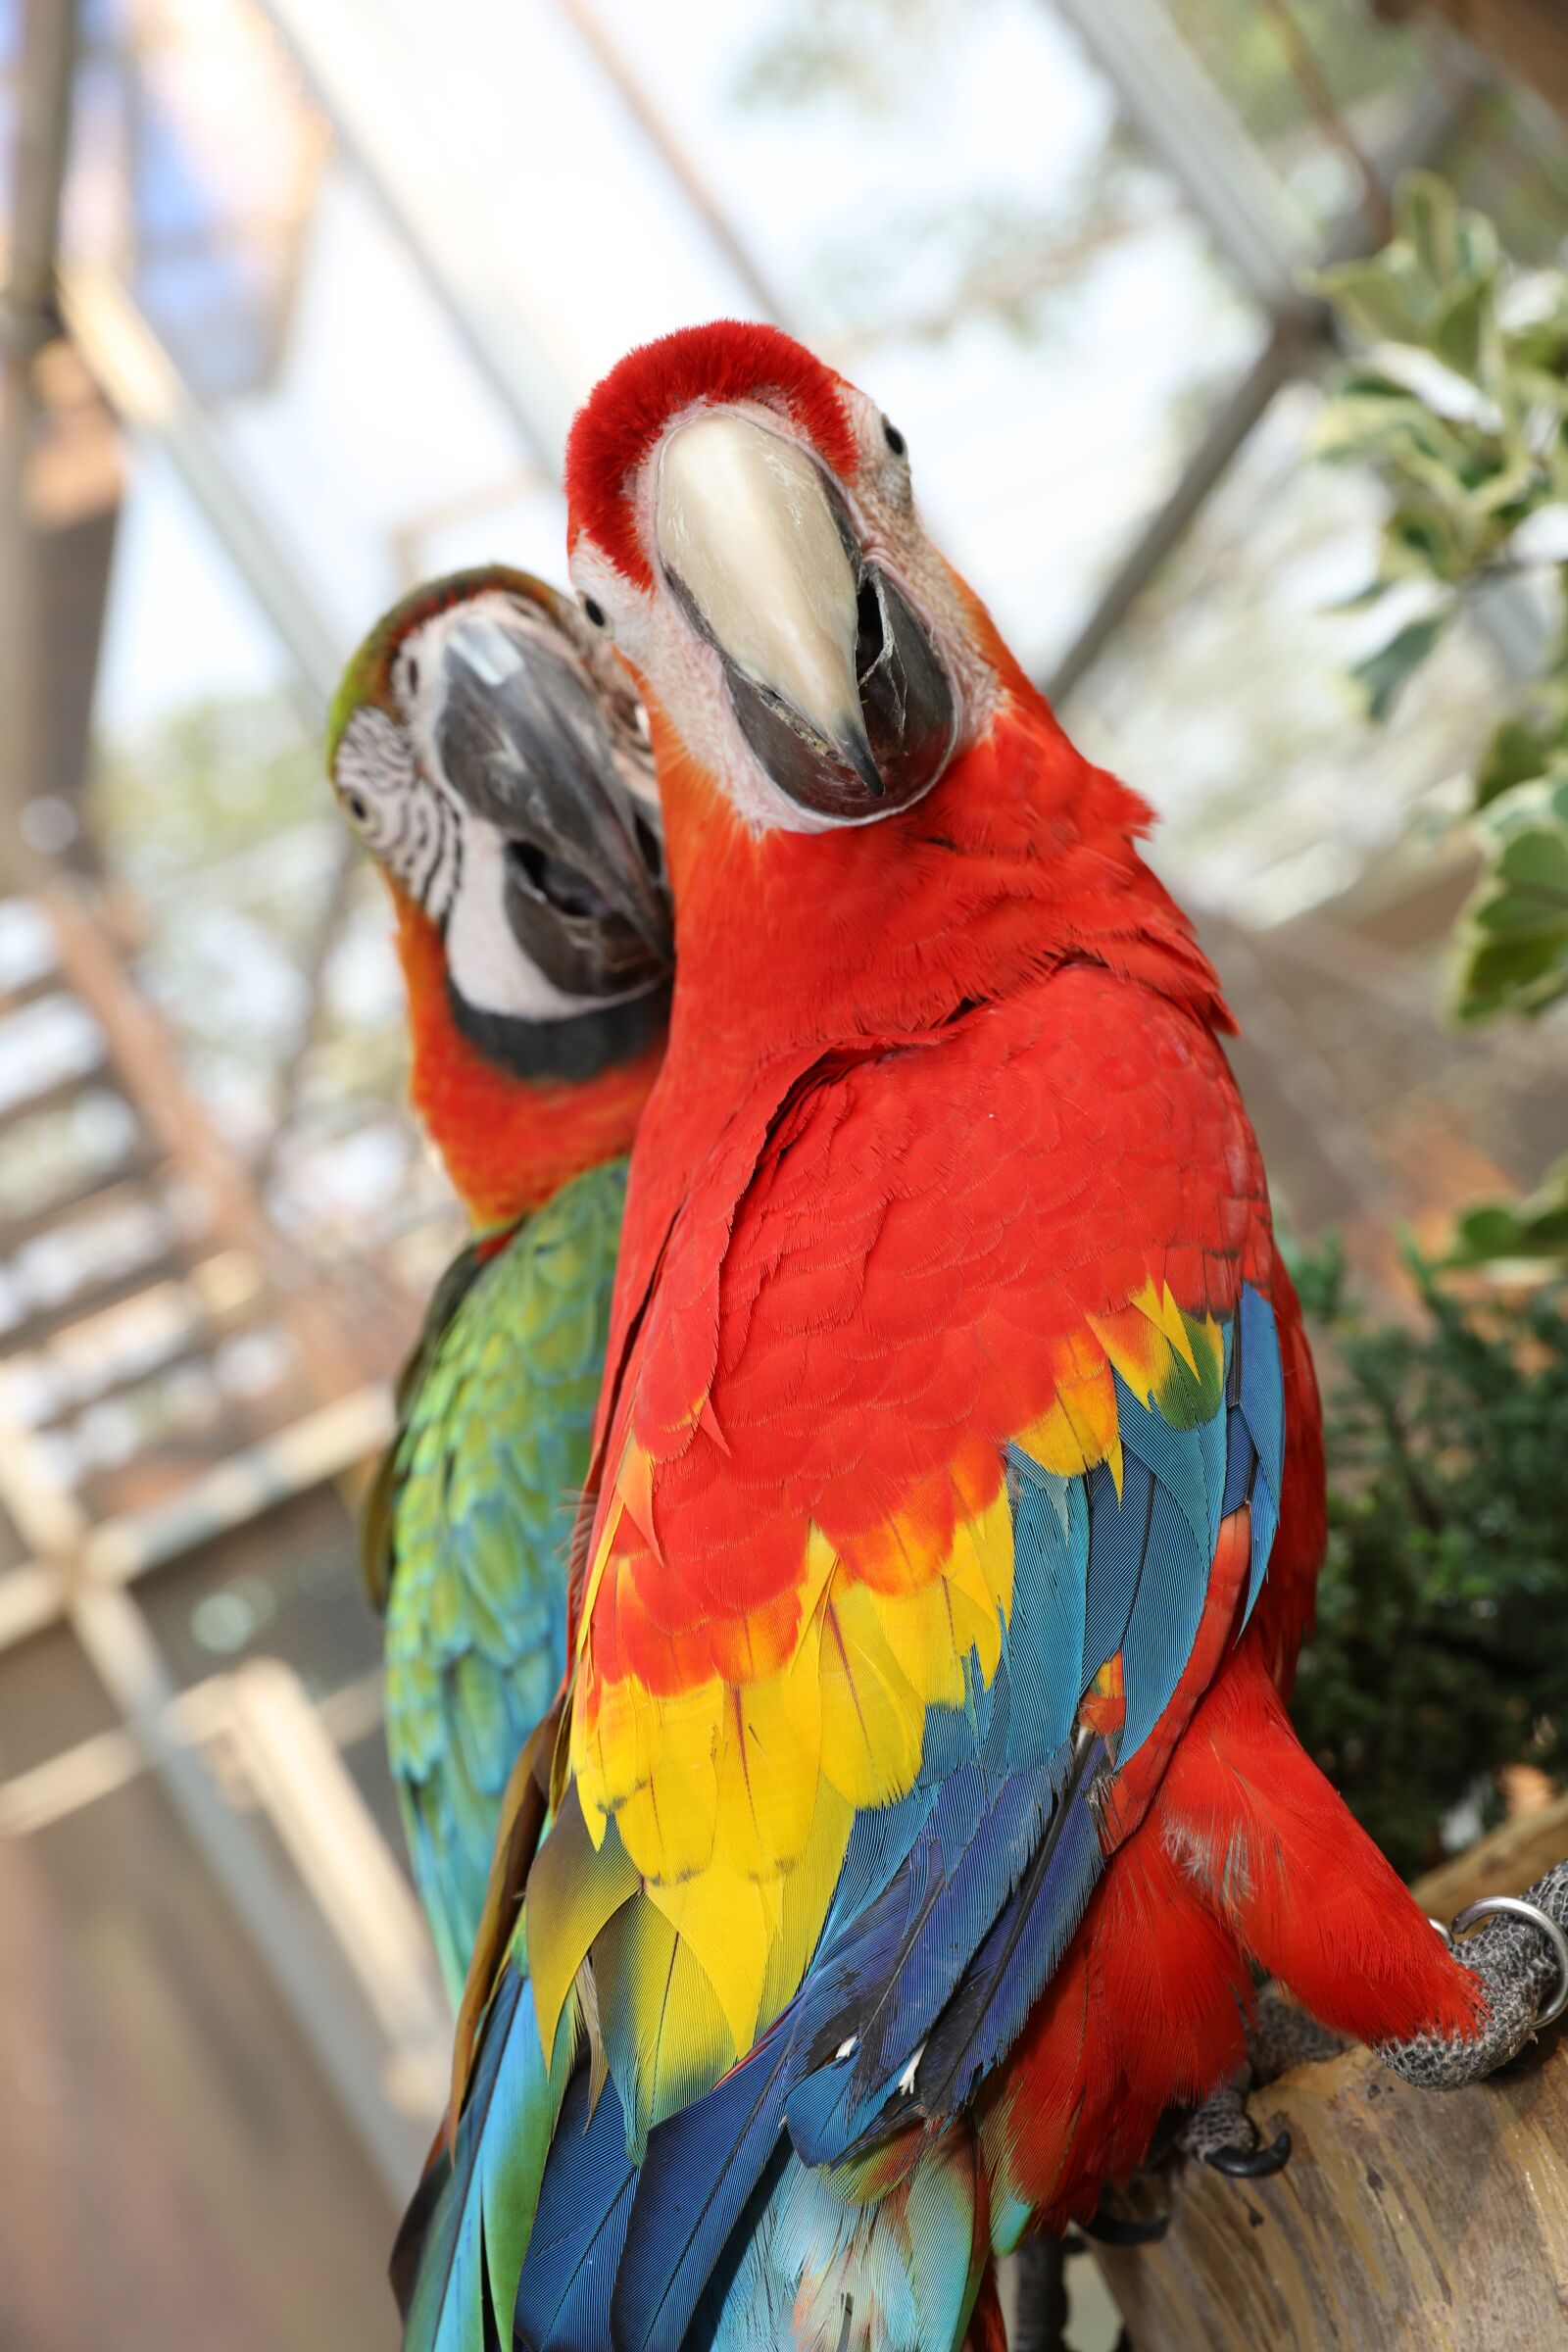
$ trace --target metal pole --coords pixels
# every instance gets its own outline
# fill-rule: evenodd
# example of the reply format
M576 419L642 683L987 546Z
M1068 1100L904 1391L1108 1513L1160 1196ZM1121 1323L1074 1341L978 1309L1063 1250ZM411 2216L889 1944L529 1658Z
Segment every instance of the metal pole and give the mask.
M172 1730L167 1716L175 1691L147 1625L128 1592L95 1582L87 1569L88 1525L74 1498L54 1480L24 1428L0 1426L0 1500L24 1540L59 1573L69 1593L68 1612L72 1629L159 1780L205 1865L234 1907L393 2201L401 2200L416 2177L423 2146L421 2131L390 2106L380 2086L379 2053L361 2010L317 1957L318 1931L297 1890L275 1867L253 1825L224 1802L201 1760Z
M392 1400L385 1387L369 1386L357 1390L220 1462L180 1489L170 1500L97 1524L83 1539L80 1560L94 1585L121 1588L256 1521L282 1502L345 1479L372 1459L393 1434ZM70 1591L57 1566L47 1556L8 1568L0 1579L0 1651L42 1631L64 1614Z
M1044 686L1050 700L1063 702L1097 662L1156 574L1186 536L1280 389L1292 378L1319 368L1334 348L1329 316L1322 305L1299 293L1292 262L1288 301L1270 307L1271 334L1260 354L1211 419L1169 498L1145 526ZM1462 129L1482 87L1475 76L1456 71L1418 103L1402 137L1375 162L1378 177L1389 186L1406 170L1438 160ZM1366 216L1359 211L1343 223L1319 259L1336 263L1367 249ZM1508 660L1518 652L1517 617L1500 599L1502 611L1483 620ZM1244 207L1255 174L1247 165L1227 203ZM1083 11L1093 14L1098 0L1056 0L1075 22ZM1126 10L1143 10L1148 0L1111 0L1110 17L1121 24ZM1204 173L1204 203L1223 201L1212 173ZM1107 59L1106 66L1125 100L1127 92ZM1197 191L1184 176L1182 183L1196 203Z
M247 495L213 426L122 284L105 269L65 269L61 275L61 300L66 322L83 359L115 411L125 422L158 442L290 656L313 723L319 723L337 685L345 653L325 617L301 588L295 567Z
M53 284L59 221L70 132L72 86L77 36L77 0L24 0L22 16L22 49L15 117L15 158L9 276L5 293L8 348L16 335L26 345L48 332L47 316Z
M1308 226L1288 199L1278 177L1222 93L1218 91L1157 0L1054 0L1054 6L1115 87L1121 105L1145 143L1179 182L1215 244L1247 289L1272 318L1302 306L1296 271L1311 248Z
M75 0L25 0L15 100L10 269L0 305L0 810L9 826L38 787L41 760L37 632L40 604L36 537L28 512L27 479L39 416L32 369L37 353L56 331L52 314L58 230L69 139L77 23Z
M1224 477L1239 451L1285 384L1301 370L1310 349L1310 336L1298 319L1282 320L1231 393L1216 409L1165 504L1156 511L1110 579L1078 633L1050 675L1044 691L1053 703L1062 703L1096 664L1164 563L1179 546Z

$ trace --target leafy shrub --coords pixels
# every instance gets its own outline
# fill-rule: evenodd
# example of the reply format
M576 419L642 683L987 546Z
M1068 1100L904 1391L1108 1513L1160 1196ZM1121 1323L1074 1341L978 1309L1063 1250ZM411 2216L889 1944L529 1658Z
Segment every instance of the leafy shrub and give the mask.
M1370 1324L1347 1298L1340 1253L1333 1244L1297 1267L1304 1301L1320 1335L1331 1468L1330 1548L1293 1711L1304 1742L1398 1869L1411 1876L1441 1856L1444 1820L1479 1795L1484 1819L1496 1813L1495 1774L1522 1760L1557 1775L1568 1765L1568 1283L1553 1282L1522 1295L1469 1294L1425 1262L1412 1258L1420 1314L1410 1325Z

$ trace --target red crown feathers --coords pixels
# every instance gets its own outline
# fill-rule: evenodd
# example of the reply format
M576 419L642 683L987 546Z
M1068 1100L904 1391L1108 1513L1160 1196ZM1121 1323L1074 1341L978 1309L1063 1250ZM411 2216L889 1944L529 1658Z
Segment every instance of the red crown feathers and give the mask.
M840 393L844 378L775 326L724 319L681 330L633 349L599 382L575 419L568 439L565 470L570 545L585 529L626 578L646 588L653 576L637 539L626 496L628 482L671 417L700 401L717 405L769 395L781 400L822 459L844 478L854 478L859 454Z

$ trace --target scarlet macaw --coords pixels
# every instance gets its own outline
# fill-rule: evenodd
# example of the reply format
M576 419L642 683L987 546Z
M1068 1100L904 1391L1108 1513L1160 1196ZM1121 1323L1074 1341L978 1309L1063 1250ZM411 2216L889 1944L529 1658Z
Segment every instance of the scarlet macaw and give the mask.
M417 1886L454 2002L468 1970L506 1778L556 1691L564 1662L567 1537L587 1462L624 1196L626 1152L663 1047L670 949L646 726L629 680L570 601L524 574L491 566L425 584L386 614L350 662L329 722L328 764L340 803L383 872L393 901L411 1015L414 1103L468 1209L475 1232L441 1281L398 1396L398 1425L368 1500L363 1528L367 1580L386 1618L387 1740Z
M997 2334L988 2264L1029 2230L1089 2214L1172 2102L1201 2097L1241 2063L1253 1959L1344 2031L1496 2061L1502 2023L1296 1742L1281 1700L1308 1616L1323 1529L1318 1406L1254 1143L1217 1039L1230 1025L1213 972L1135 847L1148 809L1076 751L916 519L904 439L872 403L775 329L720 323L636 351L602 383L574 426L567 465L575 585L645 687L659 765L679 949L669 1052L638 1136L596 1439L592 1522L549 1779L516 1791L514 1864L548 1813L510 1964L468 1991L468 2023L488 1996L450 2179L412 2217L423 2252L409 2341L543 2347L929 2352Z

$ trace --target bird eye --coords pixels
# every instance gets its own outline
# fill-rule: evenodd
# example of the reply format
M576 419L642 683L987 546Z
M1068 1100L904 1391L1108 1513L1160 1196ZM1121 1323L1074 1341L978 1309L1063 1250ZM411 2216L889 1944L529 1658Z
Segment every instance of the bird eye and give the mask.
M419 679L419 669L416 658L410 656L406 667L406 684L408 694L412 697L417 695Z
M887 449L896 457L903 458L906 453L906 442L903 433L884 416L882 422Z
M609 627L608 617L603 608L596 599L586 595L581 598L581 604L584 614L593 627L603 630Z
M345 805L351 817L356 824L364 825L369 821L369 808L363 796L356 792L349 792L344 797Z

